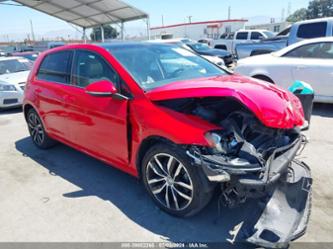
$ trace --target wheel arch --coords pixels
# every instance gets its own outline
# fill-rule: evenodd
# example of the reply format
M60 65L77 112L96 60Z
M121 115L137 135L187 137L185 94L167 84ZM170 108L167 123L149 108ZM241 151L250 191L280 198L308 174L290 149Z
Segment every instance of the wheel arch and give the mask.
M273 84L275 84L274 80L269 76L266 74L262 73L259 73L255 74L252 76L251 77L261 80L263 80Z
M164 137L158 136L151 136L146 138L141 142L136 158L136 166L138 174L138 179L142 180L141 169L142 165L142 161L147 151L153 146L160 143L164 143L170 145L175 145L173 146L179 145L180 147L180 145ZM200 167L198 167L200 181L203 191L207 193L211 191L216 187L216 184L208 181L208 179L204 174L204 173Z
M32 104L33 103L28 102L23 105L23 111L26 122L27 120L27 115L29 111L29 110L33 109L38 115L39 116L43 126L44 126L44 128L48 133L48 129L46 125L45 127L45 123L43 118L37 107Z
M28 103L29 104L25 104L23 107L23 111L26 122L27 120L27 115L29 111L29 110L34 109L37 113L37 110L32 106L34 105L32 105Z
M149 136L142 141L137 152L136 159L136 166L138 174L138 178L141 179L141 173L142 161L147 151L153 146L159 143L165 143L170 145L174 145L175 143L172 141L164 137L158 136Z

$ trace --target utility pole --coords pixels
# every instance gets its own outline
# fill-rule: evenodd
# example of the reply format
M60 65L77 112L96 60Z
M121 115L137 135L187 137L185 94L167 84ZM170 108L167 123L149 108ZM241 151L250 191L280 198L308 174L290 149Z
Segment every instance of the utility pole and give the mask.
M288 5L287 14L288 18L291 14L292 5L291 7L291 1L289 1Z
M228 20L232 19L231 18L231 6L229 6L228 9Z
M192 16L187 16L188 20L188 23L192 23Z
M162 22L162 27L164 27L164 15L161 16L162 20L161 18Z
M32 20L30 19L31 34L32 41L35 41L35 36L33 26Z
M283 8L281 12L281 22L285 21L285 8Z

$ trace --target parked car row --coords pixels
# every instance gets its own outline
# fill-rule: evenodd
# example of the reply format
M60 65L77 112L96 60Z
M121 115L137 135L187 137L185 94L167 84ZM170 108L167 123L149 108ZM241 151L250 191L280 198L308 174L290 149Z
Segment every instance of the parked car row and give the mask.
M321 18L304 21L296 22L290 27L284 30L274 37L269 37L269 39L263 39L258 42L244 43L240 43L236 44L234 52L239 59L254 55L255 55L273 52L298 42L305 39L310 39L324 37L331 37L333 34L333 18Z

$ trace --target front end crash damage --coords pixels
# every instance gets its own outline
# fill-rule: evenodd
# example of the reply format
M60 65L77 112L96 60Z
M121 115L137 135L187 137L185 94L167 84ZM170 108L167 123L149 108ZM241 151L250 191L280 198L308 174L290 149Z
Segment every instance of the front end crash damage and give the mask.
M249 222L243 224L237 235L237 240L246 241L260 246L272 248L284 247L291 241L304 234L307 224L310 211L310 197L312 180L309 168L302 162L297 161L295 157L300 154L306 143L306 139L299 128L285 129L272 128L264 126L247 108L237 101L231 98L211 98L183 99L160 101L159 104L185 114L198 116L203 119L219 126L220 130L212 131L205 134L209 147L191 145L187 146L187 155L193 159L193 164L201 168L210 181L221 185L221 198L227 207L234 207L250 198L257 198L261 204L259 219L253 219Z

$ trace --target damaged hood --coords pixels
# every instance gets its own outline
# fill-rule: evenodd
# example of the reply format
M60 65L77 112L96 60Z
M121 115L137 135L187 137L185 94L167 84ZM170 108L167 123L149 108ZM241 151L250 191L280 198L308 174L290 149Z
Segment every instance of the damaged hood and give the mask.
M297 97L291 93L271 84L262 81L247 77L235 75L219 76L175 82L146 92L146 96L152 101L158 101L174 99L189 98L214 97L232 97L236 99L249 109L265 125L273 128L290 129L296 126L302 126L304 122L304 116L301 104Z

